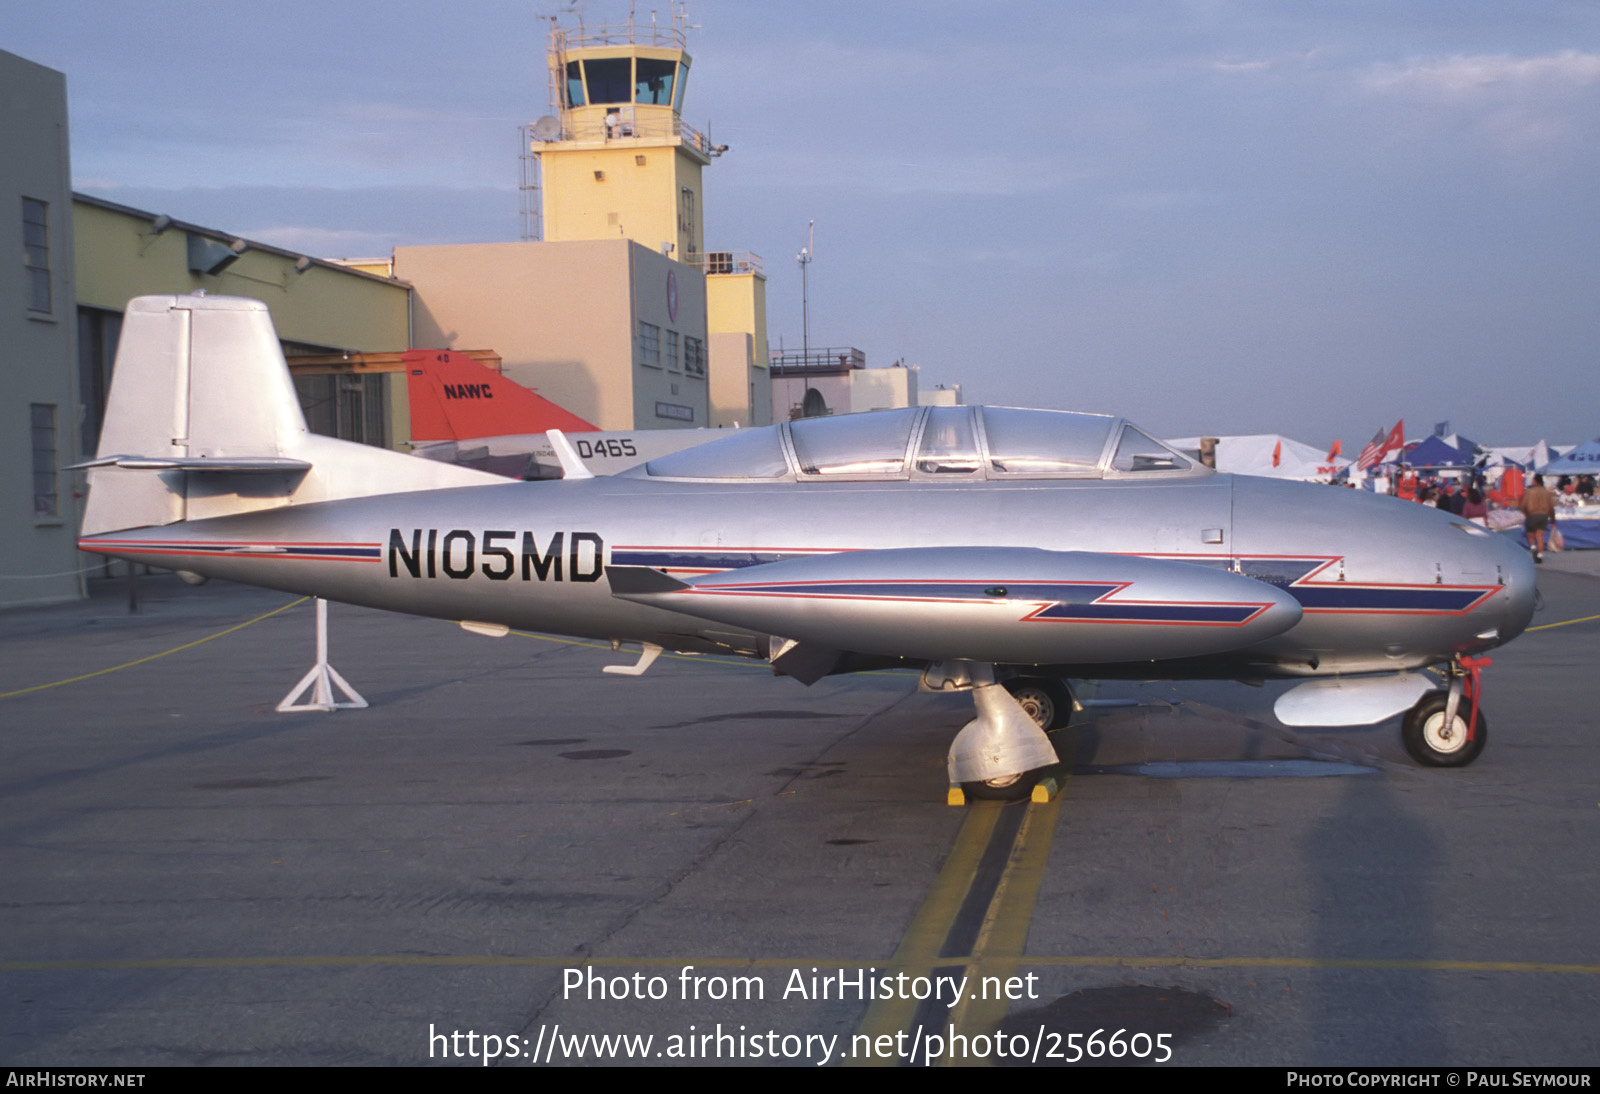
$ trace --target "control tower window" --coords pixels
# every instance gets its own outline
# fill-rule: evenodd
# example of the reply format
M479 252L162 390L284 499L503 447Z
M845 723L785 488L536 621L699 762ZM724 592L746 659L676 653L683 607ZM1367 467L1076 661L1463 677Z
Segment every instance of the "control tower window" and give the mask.
M589 104L631 103L632 58L613 58L589 59L584 62L587 78Z
M636 84L634 101L641 104L670 105L673 100L673 87L676 65L675 61L640 57L636 61Z
M676 89L672 104L675 112L681 113L689 69L686 65L679 71L676 81Z
M566 66L567 95L569 106L578 107L586 105L582 73L579 61L569 61Z

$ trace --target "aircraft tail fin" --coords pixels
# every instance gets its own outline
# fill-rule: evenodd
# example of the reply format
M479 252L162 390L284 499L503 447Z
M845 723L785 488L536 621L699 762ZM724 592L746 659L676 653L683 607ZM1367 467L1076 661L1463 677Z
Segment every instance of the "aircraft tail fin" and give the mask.
M594 432L597 427L533 391L480 364L467 354L448 350L414 350L403 356L406 363L412 438L417 441L462 441L486 437L538 433L553 429L575 432Z
M315 434L308 430L266 305L253 299L197 295L136 297L127 307L97 458L89 463L89 493L82 530L85 535L338 498L503 481L494 476Z

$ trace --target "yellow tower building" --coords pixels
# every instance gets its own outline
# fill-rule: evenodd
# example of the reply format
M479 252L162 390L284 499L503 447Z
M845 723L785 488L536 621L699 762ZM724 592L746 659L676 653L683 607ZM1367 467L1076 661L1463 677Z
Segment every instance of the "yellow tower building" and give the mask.
M702 169L726 147L713 146L706 135L682 122L681 108L692 61L685 48L683 21L676 16L669 27L628 25L552 30L549 57L552 99L558 114L534 125L541 179L542 238L547 242L627 238L687 263L703 251Z
M540 225L524 234L550 243L628 238L704 275L708 343L709 425L767 424L770 414L764 273L759 256L744 252L704 250L702 170L728 149L682 121L682 109L692 60L686 49L686 19L679 10L668 25L629 23L611 26L552 27L549 50L550 98L556 113L528 127L528 170L524 178L525 214L538 209Z

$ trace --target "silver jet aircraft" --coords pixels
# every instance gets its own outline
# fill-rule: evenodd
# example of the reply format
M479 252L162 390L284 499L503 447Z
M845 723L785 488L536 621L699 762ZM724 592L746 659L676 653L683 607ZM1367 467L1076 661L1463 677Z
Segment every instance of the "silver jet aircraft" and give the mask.
M1534 610L1532 562L1516 545L1445 512L1347 490L1212 473L1114 416L1000 408L928 407L806 420L744 431L610 477L592 477L557 433L567 479L525 483L312 434L305 427L266 307L257 301L196 295L136 298L128 307L99 454L93 462L81 548L153 565L358 604L454 620L491 633L513 627L640 644L639 672L662 650L744 654L808 683L828 674L887 666L920 667L925 687L971 691L978 712L949 747L949 778L978 792L1012 794L1058 758L1043 730L1065 723L1072 704L1066 678L1299 678L1274 709L1293 725L1371 724L1405 711L1403 741L1419 763L1448 767L1472 762L1487 739L1479 688L1480 654L1519 635Z

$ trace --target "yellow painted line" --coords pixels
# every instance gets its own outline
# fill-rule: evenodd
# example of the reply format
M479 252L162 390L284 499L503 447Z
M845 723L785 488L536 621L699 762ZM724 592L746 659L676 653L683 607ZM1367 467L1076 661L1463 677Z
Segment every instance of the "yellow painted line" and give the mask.
M982 994L982 976L995 977L1002 986L1024 962L1023 955L1036 902L1045 873L1064 795L1058 792L1047 804L1030 804L1006 866L975 943L968 968L973 979L964 998L951 1010L950 1021L958 1033L970 1036L992 1033L1008 1013L1010 1002L1007 998L972 998L975 992ZM946 1057L945 1064L972 1062Z
M1527 632L1537 631L1570 625L1589 621L1600 620L1600 615L1593 615L1585 617L1532 627L1526 628Z
M20 689L0 694L0 699L8 698L70 684L150 662L181 652L240 630L278 614L306 601L311 597L302 597L272 611L208 636L175 648L122 664L70 678Z
M1002 967L1103 968L1281 969L1539 974L1600 976L1600 964L1420 959L1341 959L1243 956L1235 957L1075 955L1028 955L1017 958L924 958L911 962L814 957L806 958L756 958L717 956L624 956L577 958L569 954L549 956L474 955L326 955L25 961L0 962L0 972L257 968L410 967L539 967L654 968L757 969L826 968L913 971L937 965L963 967L972 973L993 975Z
M971 887L1002 810L997 807L975 807L969 810L957 835L956 842L897 949L885 967L920 971L940 965L962 963L959 958L941 959L938 954ZM873 1000L856 1031L874 1039L882 1035L893 1035L909 1027L919 1004L915 999L890 998ZM872 1061L881 1066L892 1066L893 1060Z

